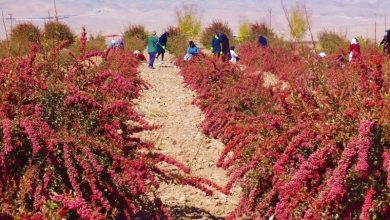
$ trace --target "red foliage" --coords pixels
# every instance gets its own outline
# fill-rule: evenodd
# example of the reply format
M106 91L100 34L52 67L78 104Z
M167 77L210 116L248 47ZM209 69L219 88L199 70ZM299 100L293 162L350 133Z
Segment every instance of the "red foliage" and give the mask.
M218 160L217 165L229 170L231 179L225 187L225 191L229 191L234 184L240 183L243 189L243 193L239 206L227 219L235 219L243 216L255 219L267 219L273 215L277 219L334 219L338 217L344 219L366 219L373 215L382 220L390 216L389 178L390 116L390 69L389 60L371 49L359 59L345 66L340 64L332 54L326 59L319 59L307 49L290 50L281 48L254 48L250 43L240 48L242 61L237 65L221 63L209 58L202 58L188 62L178 62L187 85L199 94L193 102L201 108L205 115L205 119L200 126L206 134L222 140L226 145Z
M147 85L137 73L138 62L132 54L126 51L86 52L86 32L82 33L79 57L72 54L68 60L62 57L60 52L66 43L62 43L50 53L44 54L37 45L27 57L0 59L0 212L20 218L30 218L105 219L109 218L132 219L141 210L148 211L158 219L169 219L167 210L158 198L152 198L152 191L156 189L161 181L169 180L181 184L193 185L210 195L211 189L221 189L204 179L185 176L190 170L182 164L169 157L151 152L154 146L134 137L134 133L154 128L146 123L142 116L134 110L132 100L138 97L140 90ZM164 162L178 168L177 175L171 175L158 167L159 162ZM99 56L102 61L98 64L92 61L91 56Z
M375 191L371 189L369 189L366 194L365 197L364 202L362 208L361 214L360 215L359 220L367 220L371 219L370 216L371 216L369 212L371 211L369 210L375 208L375 207L373 203L373 198L375 194Z

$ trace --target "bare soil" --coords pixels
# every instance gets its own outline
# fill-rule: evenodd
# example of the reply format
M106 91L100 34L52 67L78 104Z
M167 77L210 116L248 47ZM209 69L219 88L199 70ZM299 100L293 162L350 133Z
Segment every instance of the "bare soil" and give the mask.
M153 87L143 91L141 96L136 102L136 107L138 111L144 114L147 121L154 125L160 125L159 129L154 130L141 133L140 136L143 140L154 143L156 151L172 157L191 168L191 175L207 178L222 186L226 184L228 180L226 171L215 166L218 157L224 146L220 141L207 137L198 129L197 125L200 124L204 117L200 109L190 103L195 97L195 93L183 85L183 79L179 74L179 69L173 65L168 54L165 61L159 65L155 65L156 69L149 69L146 64L142 64L139 70L142 77ZM166 183L162 183L160 187L156 193L169 208L174 219L221 219L234 210L238 203L239 189L235 188L232 194L228 196L216 191L213 196L206 196L205 193L190 186L183 186Z

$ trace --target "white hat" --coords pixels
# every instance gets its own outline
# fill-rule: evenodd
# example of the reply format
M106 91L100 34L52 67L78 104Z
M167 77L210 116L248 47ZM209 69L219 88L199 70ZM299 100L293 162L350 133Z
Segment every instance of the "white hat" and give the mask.
M320 52L319 55L319 57L323 58L327 56L325 52Z
M351 43L352 44L358 44L358 42L356 38L352 38Z
M115 39L112 39L110 42L111 44L115 44L116 43Z

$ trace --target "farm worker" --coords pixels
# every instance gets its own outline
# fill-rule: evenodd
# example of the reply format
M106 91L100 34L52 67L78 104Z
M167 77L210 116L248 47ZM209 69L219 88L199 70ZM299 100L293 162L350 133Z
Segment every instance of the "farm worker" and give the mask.
M345 68L346 64L345 66L345 60L344 56L340 54L340 55L337 56L336 61L336 65L337 63L339 67L344 68Z
M147 44L147 49L149 56L149 63L148 67L152 69L154 69L154 66L153 66L157 51L156 44L157 46L158 39L156 33L156 31L153 31L151 36L148 37Z
M225 35L227 34L222 34L221 33L220 38L222 49L222 54L223 52L222 60L225 62L229 61L231 58L230 51L229 40L227 36Z
M384 46L383 51L384 53L389 54L390 54L390 29L386 31L386 35L384 36L382 41L380 41L382 42L379 44Z
M116 42L115 38L114 40L113 38L110 42L109 48L110 47L111 48L115 48Z
M388 34L386 31L386 33L379 45L386 45L384 44L389 43L388 40Z
M122 38L119 38L116 42L115 47L118 48L123 49L124 47L124 43Z
M325 58L327 56L325 52L320 52L319 55L320 58Z
M214 55L215 56L219 57L221 52L221 45L220 34L219 32L215 32L215 33L211 42L211 50Z
M355 59L360 56L361 52L360 51L360 46L357 39L355 38L354 37L351 41L350 48L349 59L350 63L353 59Z
M230 49L230 53L231 57L230 61L231 63L235 63L239 61L240 59L238 55L235 51L235 47L233 46L231 46Z
M199 51L198 47L197 47L193 41L189 41L189 47L187 48L187 52L185 56L184 55L184 60L187 61L189 60L194 56L198 55Z
M137 60L143 62L141 61L146 61L146 57L141 53L139 52L141 51L136 50L133 52Z
M162 62L164 60L164 56L167 43L168 38L170 33L166 32L160 36L157 44L157 53L156 60L158 59L161 54L161 60Z
M268 45L267 40L264 36L260 35L258 38L259 47L260 46L264 48L267 48Z

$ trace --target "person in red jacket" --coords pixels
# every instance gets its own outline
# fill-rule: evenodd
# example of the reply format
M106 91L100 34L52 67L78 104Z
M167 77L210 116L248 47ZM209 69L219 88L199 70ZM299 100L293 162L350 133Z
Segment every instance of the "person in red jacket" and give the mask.
M358 40L355 38L354 37L351 41L351 42L349 50L350 54L349 55L349 60L350 62L355 59L361 55L360 46Z

